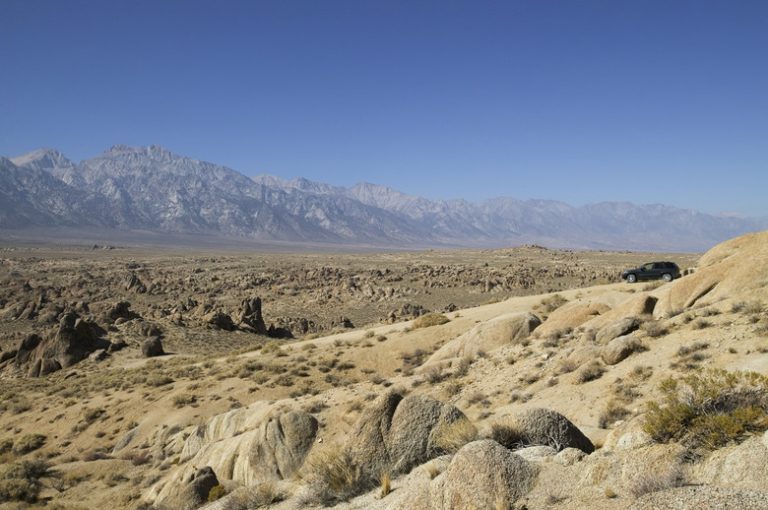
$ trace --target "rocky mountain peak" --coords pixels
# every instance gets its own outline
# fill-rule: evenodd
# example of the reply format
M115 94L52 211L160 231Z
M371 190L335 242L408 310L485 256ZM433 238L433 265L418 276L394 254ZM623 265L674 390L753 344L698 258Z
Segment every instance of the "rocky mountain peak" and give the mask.
M11 159L14 164L18 166L29 167L33 167L37 169L49 171L58 168L70 168L76 166L60 152L54 149L46 148L41 148L31 152Z

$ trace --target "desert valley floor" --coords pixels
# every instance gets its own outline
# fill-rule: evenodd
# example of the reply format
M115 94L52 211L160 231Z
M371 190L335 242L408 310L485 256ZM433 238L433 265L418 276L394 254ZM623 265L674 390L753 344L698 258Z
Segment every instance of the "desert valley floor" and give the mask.
M768 508L768 343L768 231L732 239L701 255L557 250L534 246L505 249L369 253L267 253L88 246L0 245L0 508L111 509L191 509L304 508L387 509ZM623 283L619 271L652 260L673 260L687 273L673 282Z

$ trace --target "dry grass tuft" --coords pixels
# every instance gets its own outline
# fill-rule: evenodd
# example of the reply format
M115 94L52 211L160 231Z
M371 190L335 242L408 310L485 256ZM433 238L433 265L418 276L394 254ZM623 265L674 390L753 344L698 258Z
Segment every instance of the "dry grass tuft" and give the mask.
M234 492L224 505L222 510L249 510L262 508L266 508L274 504L286 499L287 495L283 492L279 490L274 482L264 482L250 488L243 488Z
M584 366L577 374L576 379L577 384L582 384L588 382L598 379L605 373L605 369L602 364L597 361L591 361L588 365Z
M636 499L645 494L682 486L685 482L682 470L678 464L674 464L665 468L661 466L649 466L647 470L634 476L631 481L628 488L630 492Z
M412 328L416 329L440 325L446 324L450 321L445 315L437 313L428 313L417 318L413 323Z
M348 500L353 497L372 488L376 485L376 481L363 474L362 470L348 450L338 445L328 445L325 449L314 451L309 457L302 468L301 477L306 481L310 491L309 501L326 505Z
M451 423L440 423L436 432L434 442L435 447L443 454L453 454L466 444L476 439L478 431L474 425L465 417Z

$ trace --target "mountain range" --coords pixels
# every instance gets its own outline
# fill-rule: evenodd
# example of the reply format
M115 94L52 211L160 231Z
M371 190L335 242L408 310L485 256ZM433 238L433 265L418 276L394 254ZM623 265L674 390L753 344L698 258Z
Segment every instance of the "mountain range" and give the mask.
M226 167L174 154L160 146L136 147L117 145L95 157L75 164L57 150L43 149L10 159L0 157L0 230L15 231L33 228L66 227L75 231L101 228L116 232L148 231L160 233L191 234L242 240L332 243L404 248L449 246L494 247L533 243L570 248L682 251L700 251L744 232L768 229L768 218L746 218L719 216L659 204L640 205L623 202L606 202L576 207L559 201L497 198L480 202L429 200L375 184L361 183L351 187L339 187L302 179L286 180L266 174L251 178Z

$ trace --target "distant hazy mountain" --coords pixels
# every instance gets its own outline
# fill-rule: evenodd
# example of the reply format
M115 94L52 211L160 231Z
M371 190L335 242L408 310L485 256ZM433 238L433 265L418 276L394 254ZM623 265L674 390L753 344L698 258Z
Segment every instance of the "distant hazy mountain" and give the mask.
M136 148L116 145L99 156L75 164L53 149L40 150L11 159L0 158L0 229L61 226L78 228L107 227L119 230L143 230L174 233L189 233L267 240L358 243L400 247L449 245L470 246L498 246L534 242L548 245L585 248L701 250L741 233L768 227L766 220L714 216L667 206L606 203L577 207L554 201L501 198L474 203L461 200L433 201L374 184L360 183L348 189L298 178L290 181L267 175L249 178L229 168L176 155L159 146Z

